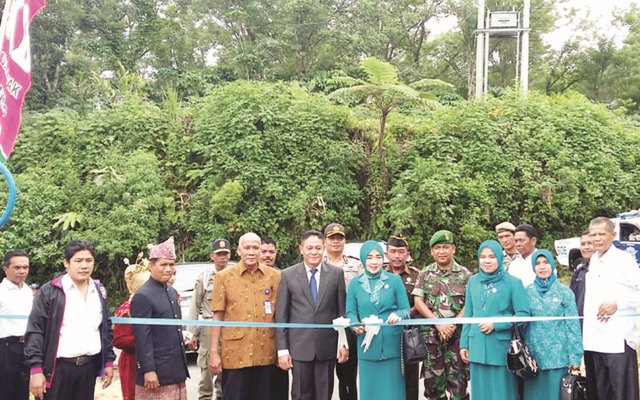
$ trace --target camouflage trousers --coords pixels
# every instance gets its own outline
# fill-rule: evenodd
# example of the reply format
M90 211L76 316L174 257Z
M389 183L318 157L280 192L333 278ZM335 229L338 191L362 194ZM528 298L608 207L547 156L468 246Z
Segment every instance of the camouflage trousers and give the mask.
M449 341L442 343L435 333L423 334L428 352L428 359L424 361L423 365L422 374L424 377L425 396L427 400L445 400L449 399L460 400L468 400L467 387L469 377L468 368L461 359L459 353L459 335L455 334Z

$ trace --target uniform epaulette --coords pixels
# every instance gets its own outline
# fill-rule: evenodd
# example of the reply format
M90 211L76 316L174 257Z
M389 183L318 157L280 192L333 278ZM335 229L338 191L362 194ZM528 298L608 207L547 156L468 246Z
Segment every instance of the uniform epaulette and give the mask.
M415 267L411 265L407 267L409 268L409 270L420 273L421 271L420 269Z

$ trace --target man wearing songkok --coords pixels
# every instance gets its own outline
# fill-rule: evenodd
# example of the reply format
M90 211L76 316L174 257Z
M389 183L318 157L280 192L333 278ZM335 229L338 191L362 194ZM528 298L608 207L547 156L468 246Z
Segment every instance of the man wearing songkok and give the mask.
M187 400L185 380L189 376L181 325L153 325L135 324L134 330L136 361L136 400ZM131 300L131 318L182 319L177 290L168 284L175 271L175 250L173 236L166 241L154 246L150 246L149 261L150 278L138 290Z
M101 375L103 389L111 384L115 357L112 346L113 334L104 287L98 282L91 279L96 253L94 245L86 240L72 240L64 249L64 265L66 273L58 276L41 287L36 294L25 334L25 360L30 369L30 390L36 398L56 400L66 399L81 400L93 400L95 387L96 377Z
M0 393L3 399L10 400L27 400L29 396L29 372L24 362L24 336L27 326L27 320L21 319L0 319ZM30 315L33 301L33 292L25 282L29 272L30 263L28 254L23 250L9 251L4 257L3 268L5 277L0 284L0 315Z
M521 224L516 228L515 235L516 248L518 253L509 266L508 273L520 279L522 282L525 288L532 284L536 277L532 267L531 255L537 250L536 246L538 239L538 232L532 225L526 224Z
M346 242L346 236L345 229L341 224L335 223L331 223L324 228L326 254L323 261L340 268L344 272L345 288L349 286L350 281L356 276L360 274L364 271L361 263L357 259L343 255ZM340 400L357 400L357 374L358 364L357 351L351 351L350 356L346 362L337 364L336 368L336 372L339 382L339 394ZM347 329L347 338L350 349L357 349L357 340L355 335L351 329Z
M225 268L229 261L231 253L229 240L223 239L217 239L212 243L211 248L210 258L214 265L214 270L211 271L207 270L201 272L196 281L189 311L187 318L191 320L197 319L200 314L203 320L212 320L213 316L211 309L211 302L213 294L213 283L215 274ZM208 365L210 349L210 327L190 326L186 329L193 334L190 344L191 349L195 349L199 342L197 364L200 369L201 373L199 385L199 400L211 400L215 392L214 400L222 399L221 379L220 375L215 377L215 382Z
M583 344L584 350L593 352L598 398L604 400L630 400L639 398L637 352L639 341L638 330L636 318L628 316L635 315L640 305L640 271L632 255L613 246L615 235L615 226L609 218L599 217L592 220L589 225L589 230L596 252L592 255L586 275L586 283L584 304Z
M516 227L512 223L508 222L503 222L495 226L495 229L498 241L503 249L503 265L505 270L509 272L509 267L511 263L515 258L517 254L515 239L515 235Z
M276 309L276 323L332 324L333 320L344 316L346 294L343 271L323 262L324 238L321 232L312 230L303 233L299 249L304 261L287 268L282 272L278 295L278 301ZM343 347L338 351L338 333L332 329L299 329L277 328L276 333L278 356L278 366L283 370L292 369L293 376L292 389L292 399L331 400L334 384L334 368L336 364L336 355L339 354L338 362L343 363L349 356L349 350Z
M222 388L224 400L269 400L271 374L276 358L276 348L273 328L239 327L227 327L213 326L211 333L210 368L215 375L222 373ZM240 236L237 252L241 260L235 265L217 273L214 279L212 309L215 321L273 322L280 276L280 271L259 262L261 240L259 236L251 232Z
M471 274L466 268L458 264L454 259L455 249L453 233L444 229L433 234L430 240L431 254L435 261L423 269L418 278L413 294L417 311L425 318L456 318L464 316L465 293L467 282ZM459 355L461 326L446 323L433 326L420 326L427 346L429 356L423 363L425 395L427 400L460 399L468 399L467 391L468 371L466 366Z
M407 240L400 234L388 237L385 255L388 261L387 271L399 275L401 278L408 296L411 309L411 317L415 318L419 316L414 305L414 299L412 293L414 289L420 270L412 266L407 265L410 254ZM419 363L407 364L404 365L404 371L406 390L406 400L417 400L419 396Z

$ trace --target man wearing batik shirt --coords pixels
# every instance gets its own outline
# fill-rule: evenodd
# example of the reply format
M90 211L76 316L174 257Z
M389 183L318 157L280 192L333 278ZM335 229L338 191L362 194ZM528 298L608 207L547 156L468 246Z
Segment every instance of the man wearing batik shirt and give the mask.
M187 400L185 380L189 376L186 360L182 329L180 325L150 325L136 324L134 328L135 349L136 357L135 396L136 400L158 399ZM181 311L176 290L168 284L175 272L175 252L173 236L166 241L150 248L149 266L151 277L137 291L131 302L131 318L182 319Z
M422 270L419 276L413 293L416 310L425 318L448 318L463 317L466 285L471 274L467 269L454 261L455 248L453 235L450 231L442 230L435 233L430 240L431 253L435 262ZM461 327L454 324L438 324L434 326L422 326L421 330L425 339L429 355L423 366L425 394L426 400L438 400L450 398L457 399L469 399L466 392L468 377L468 371L466 366L460 358L459 350Z
M416 319L419 315L415 309L413 295L412 295L420 270L412 266L407 265L410 255L407 239L400 235L393 235L387 241L385 255L389 263L385 270L395 274L401 278L408 296L411 309L411 317ZM406 362L404 369L406 392L406 400L417 400L419 397L419 363L410 364Z
M211 332L209 367L216 376L222 373L222 390L224 400L270 400L270 388L271 376L276 360L276 343L273 328L240 327L228 326L213 326ZM261 239L257 234L250 232L239 237L237 252L240 262L215 274L211 309L214 313L214 321L235 321L253 323L272 323L277 305L277 295L280 278L280 271L259 262Z

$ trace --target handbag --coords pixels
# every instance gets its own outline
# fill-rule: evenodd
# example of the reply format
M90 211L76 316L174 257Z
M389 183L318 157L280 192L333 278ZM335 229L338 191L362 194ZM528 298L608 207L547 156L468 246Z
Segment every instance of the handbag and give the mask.
M401 340L401 345L402 365L418 363L425 360L428 356L426 344L418 326L405 326L402 333Z
M579 375L572 374L570 370L566 375L562 377L560 385L560 389L559 400L587 400L587 390L586 377Z
M509 347L507 353L507 369L520 378L532 378L538 375L538 367L537 363L530 353L529 350L525 344L518 326L514 324L512 328L512 335Z

